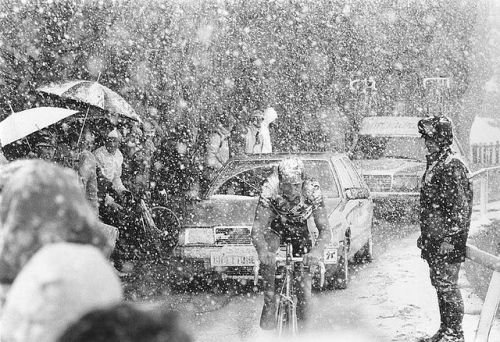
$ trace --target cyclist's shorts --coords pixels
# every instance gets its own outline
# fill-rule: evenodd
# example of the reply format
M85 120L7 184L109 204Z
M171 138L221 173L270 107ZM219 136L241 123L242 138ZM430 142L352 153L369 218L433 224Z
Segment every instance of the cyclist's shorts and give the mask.
M293 256L297 257L306 254L311 250L312 246L312 241L310 237L306 221L302 222L294 223L287 222L284 225L279 217L271 221L271 230L280 236L280 244L284 244L289 238L291 242L293 249Z

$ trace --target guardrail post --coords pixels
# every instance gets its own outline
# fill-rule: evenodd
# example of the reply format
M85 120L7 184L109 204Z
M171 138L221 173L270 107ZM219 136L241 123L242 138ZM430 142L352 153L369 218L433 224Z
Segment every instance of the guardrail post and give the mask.
M494 271L490 283L483 305L475 336L474 342L488 342L489 336L494 318L498 309L500 298L500 258L477 248L473 245L467 244L466 253L467 258L485 267Z
M492 276L485 300L484 302L475 336L474 342L487 342L489 338L490 333L494 318L498 309L500 298L500 272L495 271Z

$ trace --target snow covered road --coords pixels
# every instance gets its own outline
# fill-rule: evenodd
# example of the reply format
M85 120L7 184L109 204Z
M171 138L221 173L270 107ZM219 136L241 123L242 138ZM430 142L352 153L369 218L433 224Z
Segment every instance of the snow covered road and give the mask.
M399 226L402 237L389 238L383 230L397 229L398 225L390 227L384 224L375 227L375 259L373 263L359 266L350 273L352 277L348 289L318 293L313 296L312 318L305 332L297 341L346 341L350 342L365 341L377 342L396 341L414 341L421 336L435 333L439 324L439 317L435 292L430 283L427 264L421 259L415 242L418 236L416 226ZM272 341L276 338L270 333L261 331L257 324L262 304L262 295L249 293L229 297L200 294L213 308L204 313L192 303L178 306L197 341L203 342L218 341ZM477 296L473 295L463 271L460 282L465 301L466 313L464 324L467 341L472 341L476 329L482 302ZM496 321L490 337L490 341L500 341L500 322ZM218 305L220 301L227 301L222 305Z

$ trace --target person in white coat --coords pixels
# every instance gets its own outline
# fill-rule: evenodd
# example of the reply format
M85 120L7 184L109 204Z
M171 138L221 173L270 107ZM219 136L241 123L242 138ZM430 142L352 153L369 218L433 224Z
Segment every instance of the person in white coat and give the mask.
M277 113L273 107L269 107L264 110L263 116L264 114L264 119L261 124L261 129L260 129L262 141L262 148L261 153L272 153L272 144L270 132L270 124L274 122L277 118Z
M255 110L252 114L245 138L246 143L245 146L245 153L249 154L260 153L272 153L272 144L270 135L269 126L277 117L276 111L271 106L264 111Z

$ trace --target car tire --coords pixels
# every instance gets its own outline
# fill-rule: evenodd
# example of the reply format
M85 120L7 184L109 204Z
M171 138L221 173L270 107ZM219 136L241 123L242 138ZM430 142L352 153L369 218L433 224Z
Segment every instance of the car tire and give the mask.
M373 261L373 239L370 233L370 236L368 240L362 248L358 252L356 255L355 259L356 263L369 263Z
M345 243L342 253L341 257L339 258L339 262L336 274L335 273L333 288L336 289L345 289L348 287L349 277L349 268L348 257L349 245Z

